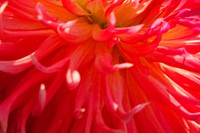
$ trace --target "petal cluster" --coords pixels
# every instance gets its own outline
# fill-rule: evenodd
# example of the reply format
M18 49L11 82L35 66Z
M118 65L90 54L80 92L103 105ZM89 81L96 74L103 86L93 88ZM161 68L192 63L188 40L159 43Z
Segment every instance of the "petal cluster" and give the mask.
M196 133L200 132L200 69L200 2L197 0L24 0L0 0L0 126L0 132L6 133L21 132L34 133L53 132L63 133L70 132L79 133L117 132L132 133L139 132L144 133L153 132L178 132L185 133L192 132Z

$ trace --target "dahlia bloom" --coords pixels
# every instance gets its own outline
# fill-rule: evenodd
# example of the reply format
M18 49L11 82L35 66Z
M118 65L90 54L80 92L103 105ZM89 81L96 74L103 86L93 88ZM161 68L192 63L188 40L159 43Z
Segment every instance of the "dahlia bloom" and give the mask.
M158 133L168 133L172 132L183 133L191 132L195 133L200 131L200 17L200 2L197 0L8 0L0 0L0 125L0 132L7 133L65 133L69 132L76 133L88 133L92 132L97 133L117 133L121 132L130 133Z

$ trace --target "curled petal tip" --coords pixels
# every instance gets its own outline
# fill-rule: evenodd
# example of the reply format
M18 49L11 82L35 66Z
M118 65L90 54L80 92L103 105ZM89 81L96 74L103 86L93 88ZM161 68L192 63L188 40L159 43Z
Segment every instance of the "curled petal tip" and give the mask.
M57 18L54 17L48 14L43 4L39 2L38 2L36 6L36 11L38 15L37 14L37 19L46 25L52 28L52 29L56 29L58 25L57 20L58 22Z
M79 72L77 70L73 70L69 69L67 72L66 77L66 81L70 90L71 90L75 89L78 85L80 83L81 79Z
M31 57L32 61L32 64L39 70L45 73L54 73L60 70L68 60L68 58L65 58L60 61L59 61L53 65L48 67L43 66L38 60L33 53Z
M113 102L113 109L116 111L118 109L119 105L117 103Z
M37 18L38 16L38 20L43 20L45 18L43 17L44 11L44 7L39 1L36 5L36 10L38 14Z
M89 24L83 20L85 19L79 18L78 19L74 19L76 20L69 21L65 23L59 23L59 25L56 30L61 37L67 42L74 43L79 43L83 42L87 40L91 37L91 33L92 27L91 25L87 25Z

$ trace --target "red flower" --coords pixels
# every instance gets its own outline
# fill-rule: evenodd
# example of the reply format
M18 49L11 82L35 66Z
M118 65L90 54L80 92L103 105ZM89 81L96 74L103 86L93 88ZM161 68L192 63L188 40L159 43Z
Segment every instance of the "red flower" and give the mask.
M138 132L145 133L178 132L182 133L187 132L200 132L200 89L200 54L200 3L196 0L75 0L0 0L0 69L1 73L0 78L0 132L9 133L22 132L33 133L61 133L72 132L77 133L88 132L125 132L129 133Z

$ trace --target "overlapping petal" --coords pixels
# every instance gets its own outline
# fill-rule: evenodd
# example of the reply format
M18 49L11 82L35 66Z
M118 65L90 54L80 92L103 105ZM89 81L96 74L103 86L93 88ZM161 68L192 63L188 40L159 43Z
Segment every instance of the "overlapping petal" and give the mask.
M117 132L115 133L123 132L127 133L138 132L199 132L200 104L199 88L200 84L200 57L199 53L200 49L200 3L196 0L119 0L62 0L58 1L54 0L11 0L7 1L1 0L0 5L0 121L1 124L0 132L6 133L19 132L61 132Z

